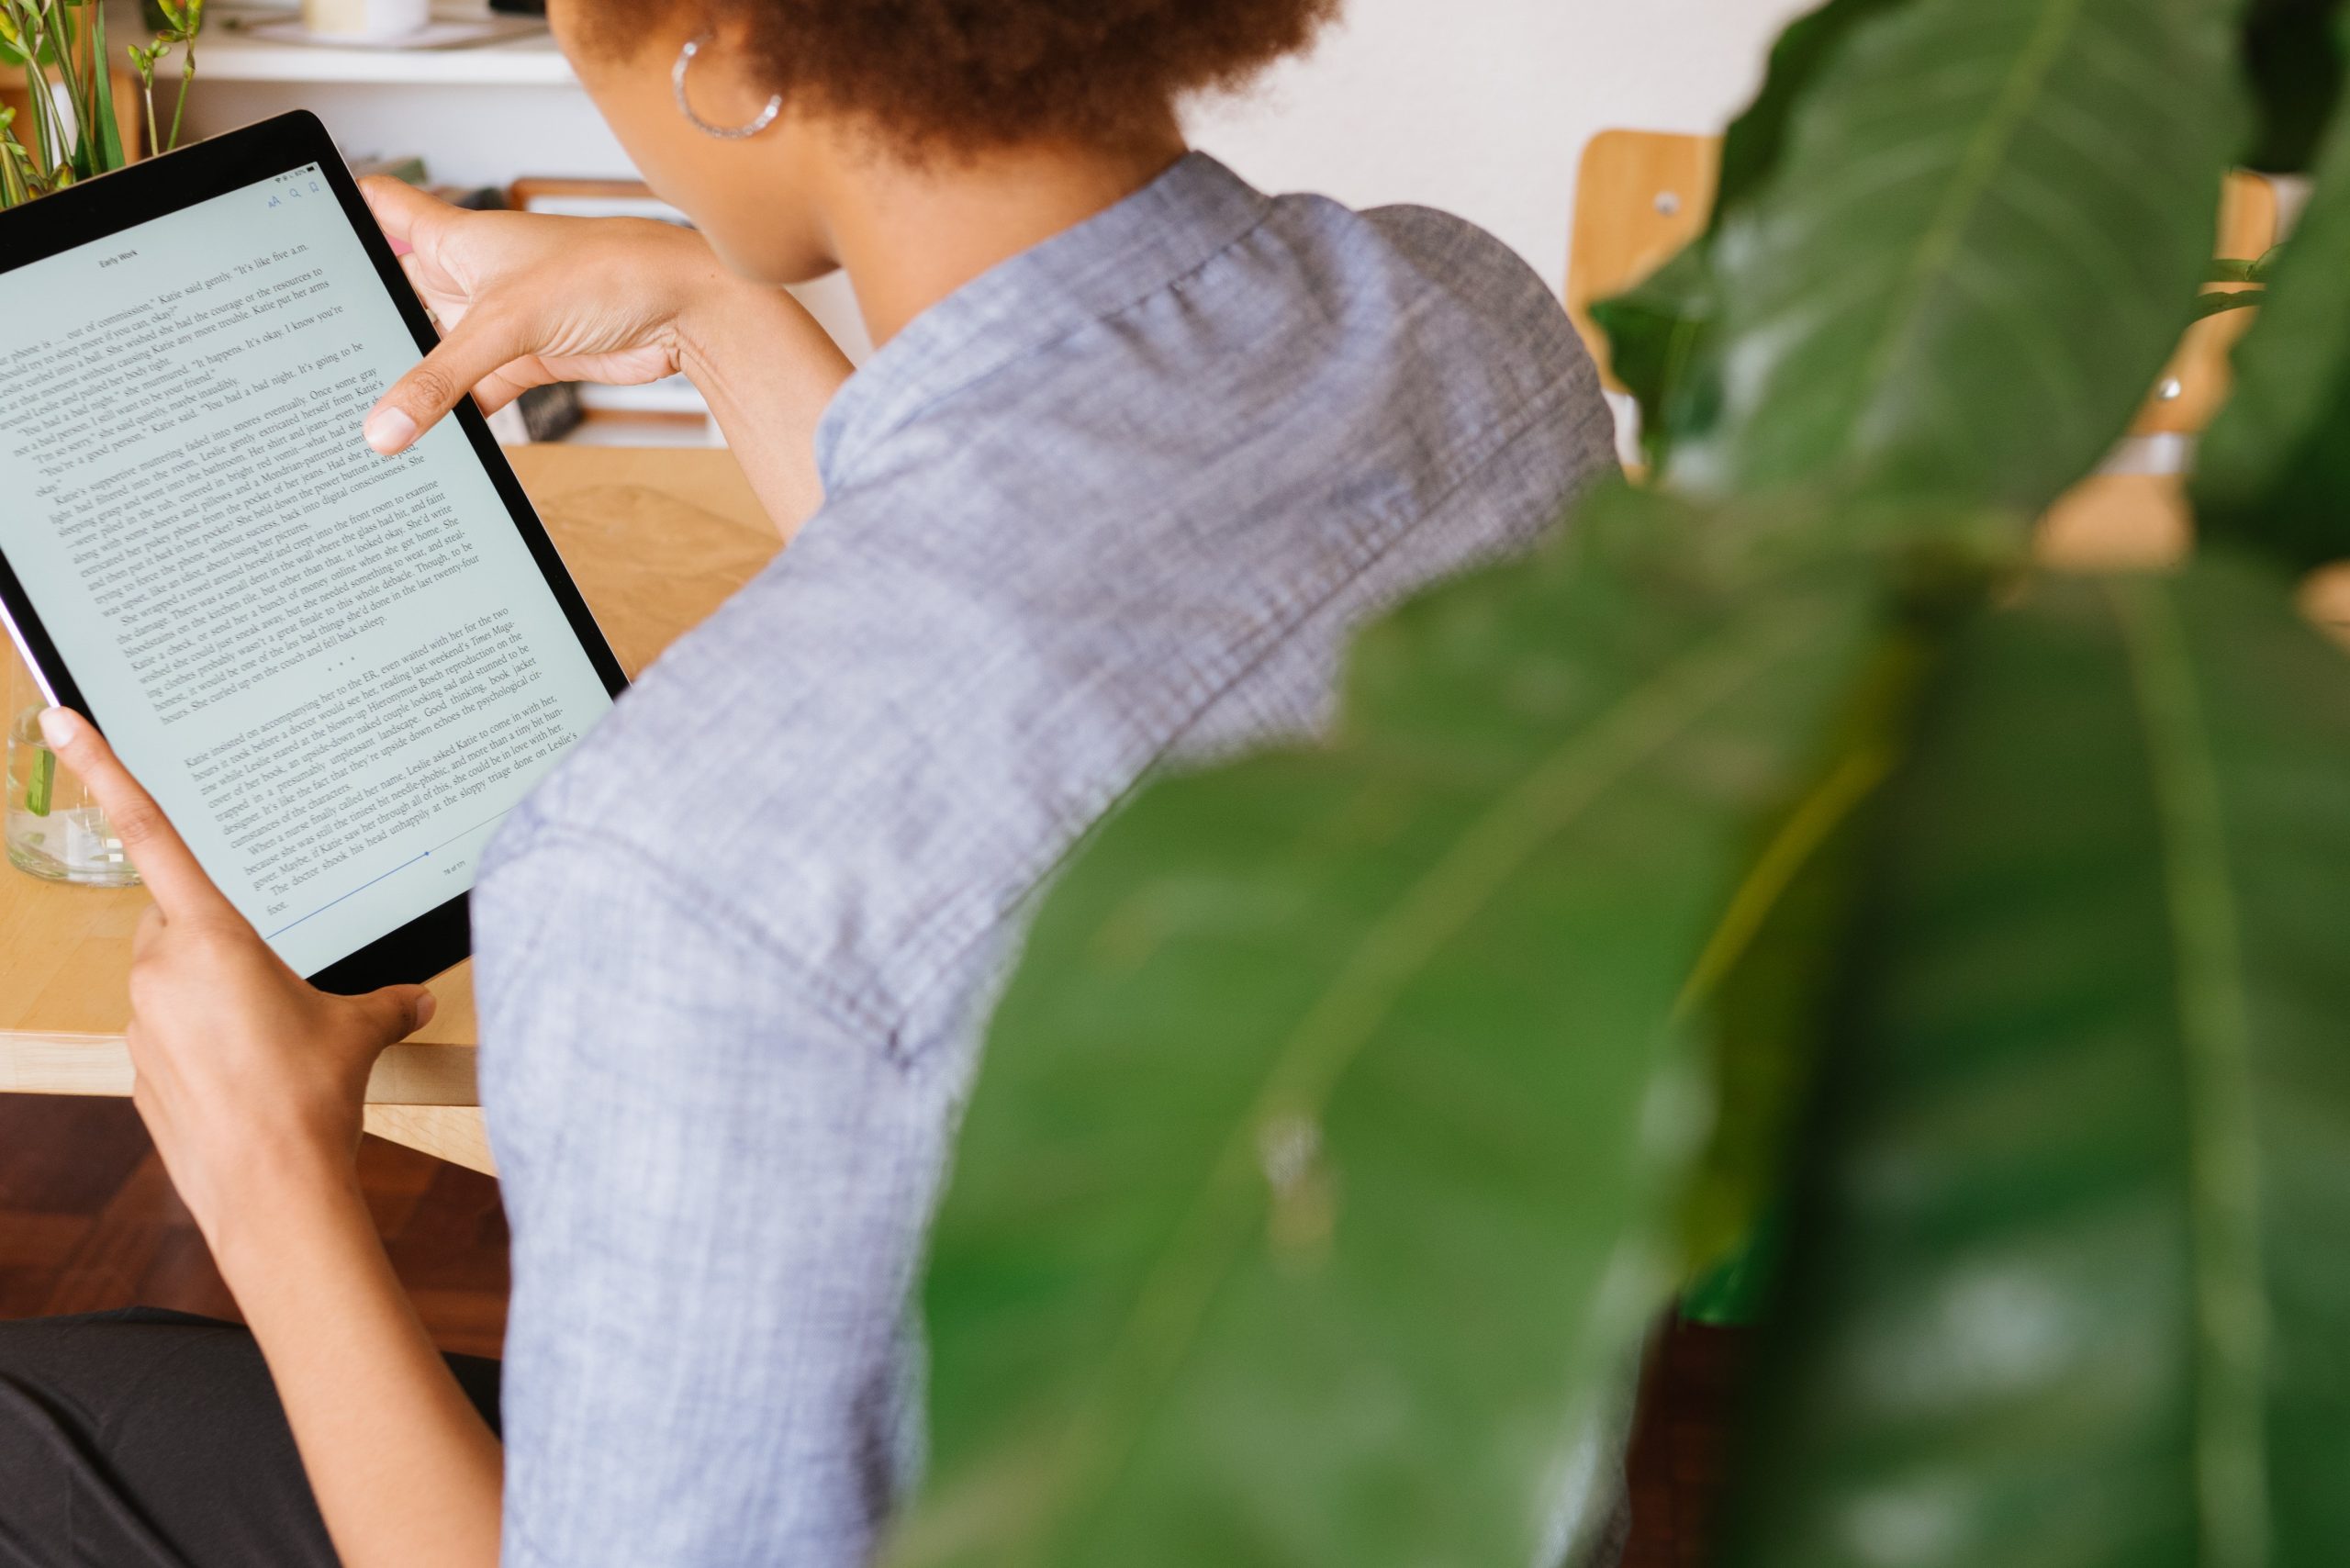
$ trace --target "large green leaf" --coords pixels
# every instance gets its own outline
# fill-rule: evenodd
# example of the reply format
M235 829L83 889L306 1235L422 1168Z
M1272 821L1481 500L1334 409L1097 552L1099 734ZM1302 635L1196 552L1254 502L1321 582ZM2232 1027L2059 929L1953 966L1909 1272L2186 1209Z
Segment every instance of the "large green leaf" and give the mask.
M2329 137L2319 185L2276 270L2259 319L2238 349L2236 389L2205 442L2194 490L2199 524L2206 536L2257 544L2299 567L2350 556L2350 114L2344 114Z
M2255 0L2246 32L2245 57L2255 85L2260 118L2258 129L2245 162L2254 169L2290 173L2308 169L2341 96L2345 68L2339 28L2344 10L2343 0Z
M1762 1353L1730 1562L1775 1568L2104 1565L2246 1568L2350 1562L2350 1254L2338 1245L2350 1201L2350 663L2295 617L2282 575L2224 559L2177 577L2041 586L1962 638L1922 714L1919 750L1885 801L1873 879L1796 1220L1789 1286Z
M1913 0L1859 17L1821 60L1789 113L1768 181L1742 208L1725 212L1711 252L1717 286L1720 401L1717 417L1676 445L1671 476L1701 492L1756 494L1810 483L1938 492L2036 511L2096 464L2120 435L2181 332L2210 258L2221 179L2248 123L2237 53L2240 0Z
M1928 4L1932 0L1828 0L1817 9L1792 22L1774 44L1763 84L1755 101L1732 124L1725 138L1717 217L1740 213L1755 197L1779 166L1792 124L1827 65L1858 27L1902 7Z
M1774 46L1764 82L1755 102L1730 126L1725 140L1720 179L1707 235L1632 289L1592 305L1593 315L1610 338L1612 369L1641 405L1643 440L1651 464L1661 469L1668 464L1673 442L1709 425L1719 410L1718 365L1713 354L1712 328L1718 306L1710 260L1711 237L1726 214L1739 212L1762 189L1778 162L1790 118L1812 79L1854 24L1909 0L1831 0L1790 26Z
M1639 405L1641 446L1651 468L1662 472L1669 466L1674 442L1712 423L1721 400L1717 370L1710 353L1718 298L1707 243L1702 240L1687 247L1634 288L1591 304L1592 316L1609 339L1610 367Z
M934 1417L931 1488L892 1551L897 1563L1435 1565L1531 1562L1606 1455L1589 1440L1607 1388L1674 1282L1673 1179L1706 1118L1678 1003L1758 834L1802 790L1835 713L1882 632L1875 569L1862 562L1728 569L1723 530L1662 498L1618 491L1537 561L1447 587L1378 625L1359 646L1344 731L1331 745L1154 785L1086 849L1046 903L996 1023L937 1232L928 1289Z

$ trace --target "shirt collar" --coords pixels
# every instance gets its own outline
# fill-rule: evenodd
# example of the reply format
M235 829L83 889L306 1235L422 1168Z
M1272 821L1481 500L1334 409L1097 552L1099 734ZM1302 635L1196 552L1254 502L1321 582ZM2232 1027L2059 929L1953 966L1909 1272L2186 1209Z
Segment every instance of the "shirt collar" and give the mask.
M1209 154L1192 151L1148 185L1109 208L992 268L922 313L867 362L838 392L817 428L815 459L828 492L852 480L858 463L876 443L938 401L1015 360L1144 299L1203 266L1263 220L1272 202Z

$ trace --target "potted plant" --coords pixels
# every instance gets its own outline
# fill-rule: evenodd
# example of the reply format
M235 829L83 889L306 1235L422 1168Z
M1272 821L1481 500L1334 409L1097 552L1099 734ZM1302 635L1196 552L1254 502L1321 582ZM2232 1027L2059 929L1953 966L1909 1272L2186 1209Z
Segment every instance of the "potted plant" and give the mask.
M17 104L0 104L0 208L15 207L124 166L133 155L118 116L104 6L95 0L0 0L0 69L20 70L25 89ZM71 781L62 780L33 722L29 684L17 668L13 654L0 654L9 666L8 791L5 809L8 858L21 868L52 879L119 886L137 878L102 817ZM195 62L194 44L202 25L204 0L151 0L161 24L147 44L127 47L130 78L141 91L147 146L166 151L177 144ZM179 89L167 124L159 127L156 107L156 68L176 50L180 55Z
M2298 608L2306 577L2350 554L2350 118L2337 104L2344 42L2332 0L1835 0L1793 25L1728 146L1719 213L1699 245L1606 315L1647 408L1659 483L1590 498L1545 553L1434 591L1361 636L1342 723L1326 745L1154 784L1080 853L1048 896L994 1023L940 1219L926 1293L934 1417L928 1486L890 1550L896 1564L1546 1564L1569 1560L1605 1499L1626 1373L1656 1315L1767 1210L1785 1212L1723 1558L1736 1564L2286 1563L2350 1559L2350 1277L2338 1258L2350 1192L2350 660ZM2066 576L2034 559L2034 521L2120 439L2199 303L2224 171L2247 157L2317 174L2192 485L2201 545L2175 570Z

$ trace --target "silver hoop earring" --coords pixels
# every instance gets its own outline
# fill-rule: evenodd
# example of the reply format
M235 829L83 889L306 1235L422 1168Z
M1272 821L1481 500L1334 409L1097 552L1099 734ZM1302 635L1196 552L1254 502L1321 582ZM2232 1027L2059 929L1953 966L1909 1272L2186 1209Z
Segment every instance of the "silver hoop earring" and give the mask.
M707 136L722 140L745 140L766 130L777 120L783 107L783 95L776 94L754 119L735 129L721 127L706 122L691 106L688 91L688 75L703 45L711 40L707 34L686 42L673 68L672 77L675 98L679 112L690 125Z

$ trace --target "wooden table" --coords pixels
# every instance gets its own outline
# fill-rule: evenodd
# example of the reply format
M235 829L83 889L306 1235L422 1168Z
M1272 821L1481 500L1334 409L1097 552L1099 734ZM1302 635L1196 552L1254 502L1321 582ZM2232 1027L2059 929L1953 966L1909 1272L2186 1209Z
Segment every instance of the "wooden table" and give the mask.
M732 455L718 450L557 447L519 448L509 454L623 666L633 675L766 565L780 543ZM97 890L48 884L0 864L0 1092L124 1096L131 1092L131 1070L124 1040L130 936L148 900L143 890ZM440 1004L436 1017L416 1040L387 1052L370 1081L369 1131L486 1172L493 1169L476 1091L475 1049L478 1033L469 963L431 982Z

